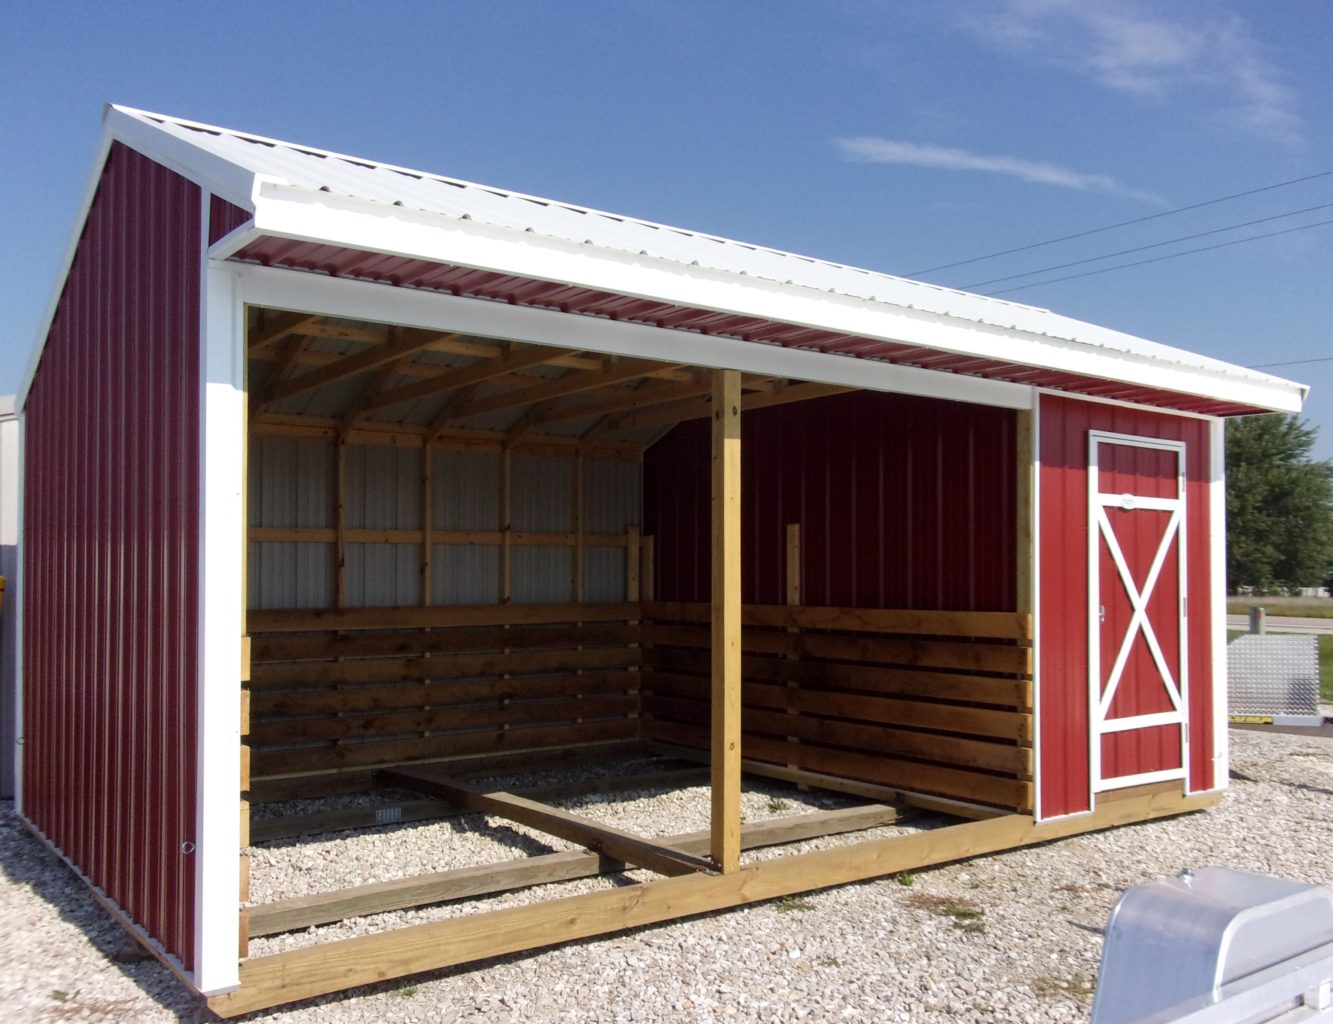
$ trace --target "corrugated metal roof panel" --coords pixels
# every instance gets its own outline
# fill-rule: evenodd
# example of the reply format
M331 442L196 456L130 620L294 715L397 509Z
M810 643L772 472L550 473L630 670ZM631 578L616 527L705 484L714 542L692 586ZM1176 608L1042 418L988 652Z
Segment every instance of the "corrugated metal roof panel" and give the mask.
M860 303L845 322L864 322L871 339L840 338L835 345L817 347L832 354L892 359L892 345L930 338L931 347L961 355L969 371L990 377L1006 343L1023 349L1023 361L1063 375L1090 357L1107 377L1130 382L1162 404L1174 402L1173 394L1154 387L1163 372L1180 382L1173 391L1218 400L1208 411L1298 407L1305 391L1299 385L1033 307L613 214L125 108L108 109L108 132L118 131L151 150L154 144L198 154L198 177L223 179L234 188L239 175L250 174L249 201L257 205L256 223L264 230L263 209L285 210L303 226L273 232L307 239L247 246L245 258L420 287L439 288L573 311L634 319L745 339L771 330L764 311L775 293L794 310L791 322L830 316L829 295ZM392 256L392 225L403 217L438 226L437 240L486 237L492 246L488 272L452 269L431 245ZM715 295L719 273L736 284L731 310L687 296ZM356 210L338 245L320 245L333 215ZM583 261L568 259L574 251L587 251L596 261L581 280ZM599 288L609 274L625 283ZM581 293L571 297L566 286L579 284ZM937 368L959 372L947 359ZM806 345L787 337L783 345ZM477 252L470 242L458 251Z

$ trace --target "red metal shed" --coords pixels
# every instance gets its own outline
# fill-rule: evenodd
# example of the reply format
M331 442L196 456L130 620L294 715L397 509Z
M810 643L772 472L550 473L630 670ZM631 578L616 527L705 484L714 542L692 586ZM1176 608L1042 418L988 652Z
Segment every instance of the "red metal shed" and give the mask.
M967 850L992 849L1189 807L1225 787L1222 417L1301 407L1302 386L1029 307L140 111L108 107L102 153L24 394L19 811L123 923L224 1014L526 946L504 927L423 958L386 943L347 971L322 954L237 957L239 854L249 841L245 793L502 750L550 750L629 741L712 752L714 826L708 863L644 843L615 849L698 878L657 882L550 929L550 942L893 870L886 847L808 868L739 864L734 794L742 769L914 801L988 823ZM506 668L458 667L468 715L442 719L449 694L384 712L388 682L436 687L396 645L394 676L378 675L382 630L413 630L413 657L494 642ZM521 625L561 625L575 654L543 653L544 675L513 653ZM491 677L528 680L530 700L480 703ZM377 702L349 706L348 685L369 680ZM1142 802L1107 803L1113 789Z

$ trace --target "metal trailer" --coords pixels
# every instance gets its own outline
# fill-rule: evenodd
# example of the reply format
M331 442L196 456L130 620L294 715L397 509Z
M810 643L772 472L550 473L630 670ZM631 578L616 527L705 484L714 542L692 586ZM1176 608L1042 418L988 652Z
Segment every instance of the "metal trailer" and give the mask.
M1233 1024L1333 1020L1333 890L1219 867L1209 867L1133 887L1120 899L1109 921L1091 1024Z

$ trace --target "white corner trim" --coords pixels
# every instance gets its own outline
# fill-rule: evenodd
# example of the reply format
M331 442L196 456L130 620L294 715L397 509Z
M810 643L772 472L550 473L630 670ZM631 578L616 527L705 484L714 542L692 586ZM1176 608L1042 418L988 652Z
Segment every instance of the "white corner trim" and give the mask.
M543 309L276 268L236 265L243 303L517 341L565 347L580 351L634 356L703 367L727 368L816 382L1019 409L1031 408L1033 390L1030 386L868 360Z
M240 837L240 688L244 623L243 488L246 418L243 311L236 297L235 276L226 266L205 261L201 284L200 496L197 793L195 961L194 984L205 995L231 990L239 986L237 944Z
M11 752L14 766L14 809L17 814L24 816L23 784L24 780L24 710L23 706L24 650L24 622L25 504L24 500L26 463L25 456L26 415L21 411L17 414L16 477L17 494L15 579L6 583L7 592L4 613L14 617L14 668L13 672L14 692L14 720L13 724L14 748Z
M1213 771L1212 790L1223 790L1229 786L1229 736L1227 655L1226 566L1226 497L1225 420L1215 418L1210 426L1209 472L1209 583L1211 596L1210 621L1212 640L1211 648L1213 709Z
M993 359L1285 411L1299 411L1306 390L1298 384L1237 369L1232 372L995 325L891 303L616 250L594 245L274 182L260 182L255 189L256 228L266 235L404 256L593 288L691 307L757 317L980 358Z

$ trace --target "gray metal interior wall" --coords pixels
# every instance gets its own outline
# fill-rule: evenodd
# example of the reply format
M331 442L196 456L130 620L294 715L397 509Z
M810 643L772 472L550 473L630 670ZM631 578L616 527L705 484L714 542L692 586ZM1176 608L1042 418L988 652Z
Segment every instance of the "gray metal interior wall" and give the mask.
M248 598L251 608L331 607L336 603L337 565L332 532L336 526L337 452L334 444L258 437L250 444L249 525L276 530L310 529L325 531L324 539L295 541L279 538L251 542L248 554ZM384 446L348 445L344 454L344 525L347 530L420 530L424 510L422 450ZM430 455L430 517L432 530L496 533L502 529L502 455L492 451L436 449ZM519 533L573 534L577 518L576 484L579 462L575 457L518 453L510 456L511 529ZM367 543L357 540L344 544L344 604L349 607L418 605L424 601L422 551L419 543ZM433 543L430 550L429 601L433 604L482 604L500 602L503 573L501 547L493 543ZM582 513L584 534L621 536L642 524L641 466L637 462L584 459ZM515 602L573 601L576 594L576 548L570 544L512 544L510 548L511 595ZM626 595L625 547L584 545L583 585L585 601L621 601Z

